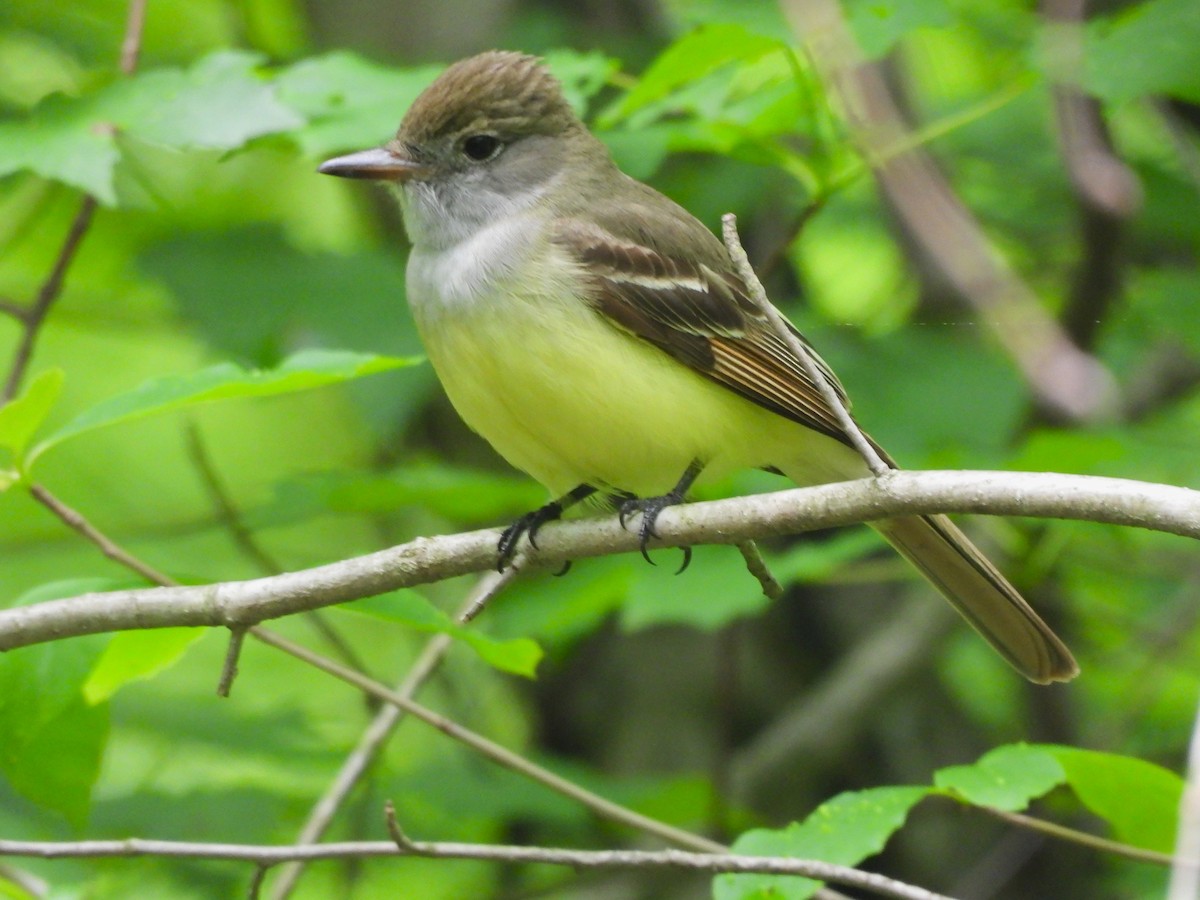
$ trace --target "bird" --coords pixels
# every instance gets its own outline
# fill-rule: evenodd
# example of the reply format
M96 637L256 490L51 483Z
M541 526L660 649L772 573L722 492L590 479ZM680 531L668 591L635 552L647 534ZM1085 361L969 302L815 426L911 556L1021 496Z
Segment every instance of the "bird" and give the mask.
M619 508L622 525L639 516L643 555L660 511L685 500L692 487L742 469L768 468L803 486L863 478L871 472L797 354L752 300L723 243L691 213L653 188L625 174L568 103L560 83L539 58L520 52L493 50L451 64L411 103L394 137L383 145L326 160L317 170L322 174L383 182L395 191L411 246L406 275L407 299L429 360L457 413L511 464L540 482L554 499L506 528L497 548L500 566L511 560L522 537L535 543L538 529L580 502L608 501ZM949 600L955 609L1022 675L1038 684L1070 680L1079 670L1068 648L1001 573L946 516L924 514L869 523ZM811 358L845 405L847 393L815 351Z

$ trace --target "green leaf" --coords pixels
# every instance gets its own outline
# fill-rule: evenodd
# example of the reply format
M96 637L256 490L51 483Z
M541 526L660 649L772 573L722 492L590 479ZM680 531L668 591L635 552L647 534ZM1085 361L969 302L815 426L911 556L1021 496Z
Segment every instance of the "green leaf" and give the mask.
M736 3L730 3L726 0L670 0L668 7L685 25L694 26L735 23L755 33L774 38L782 42L793 42L795 37L776 0L740 0Z
M21 795L63 814L76 826L83 824L90 802L90 792L98 773L101 753L108 735L108 707L92 705L84 700L82 687L110 639L105 635L94 635L21 648L0 656L0 772ZM111 589L116 584L110 579L70 579L45 585L20 596L15 605L28 605L94 591Z
M682 37L661 54L644 74L635 87L628 92L614 111L604 117L605 126L611 126L612 122L626 117L653 102L662 99L678 88L691 84L731 62L755 60L768 53L782 49L784 45L777 40L750 31L743 26L732 24L713 24L701 27Z
M107 700L123 686L131 681L151 678L177 662L191 645L208 630L203 628L163 628L145 631L131 631L118 633L110 640L82 687L84 700L93 705Z
M306 154L316 156L380 145L394 133L399 123L413 101L445 67L440 65L403 69L384 67L349 52L337 52L301 61L276 77L280 99L309 120L292 135ZM544 61L561 82L568 101L582 115L588 100L602 89L619 64L600 53L557 51L547 54Z
M1120 755L1060 746L1043 745L1040 749L1056 758L1061 765L1071 789L1092 812L1109 822L1118 839L1131 845L1167 854L1173 852L1179 809L1184 783L1178 775L1162 767L1146 761Z
M1016 744L994 748L972 765L955 766L944 768L935 773L934 782L937 787L954 793L971 803L1011 811L1023 810L1033 798L1042 796L1066 781L1066 775L1055 754L1043 747L1023 744Z
M107 704L90 705L77 693L71 703L29 735L17 752L3 754L1 770L14 789L37 804L60 813L76 828L82 828L86 821L91 803L91 791L97 779L109 731L109 709Z
M154 378L127 392L105 400L82 413L43 440L28 454L27 467L48 450L64 441L100 427L221 399L271 396L324 386L414 364L419 358L397 358L330 350L305 350L291 356L272 370L248 370L232 363L222 363L188 375Z
M9 452L13 464L18 465L28 443L34 433L44 420L60 394L65 375L63 369L53 368L40 373L27 387L22 394L0 408L0 447ZM19 477L19 472L13 472L11 477L0 468L0 490L4 490Z
M246 52L220 51L201 59L188 70L158 69L115 80L93 93L75 99L53 94L40 104L23 120L0 123L0 176L24 169L84 190L109 206L118 203L113 172L121 154L117 132L175 149L235 149L256 137L302 126L303 120L276 99L273 86L253 71L262 58Z
M954 22L945 0L854 0L846 5L850 25L865 55L873 59L881 57L890 51L896 43L918 29L946 27Z
M931 791L924 787L883 787L840 794L816 809L807 819L781 830L752 830L741 835L733 844L734 853L762 856L780 856L817 860L853 867L864 859L881 851L893 833L902 826L911 808ZM792 876L722 875L715 878L713 892L715 900L739 900L743 898L780 898L799 900L810 897L820 886L820 882Z
M586 112L588 102L607 86L611 77L620 67L619 61L598 52L581 53L567 50L555 50L545 54L543 58L546 65L561 83L568 102L582 117Z
M384 67L347 52L337 52L301 61L279 75L275 82L281 100L304 116L308 123L292 135L306 154L317 156L380 145L392 135L407 108L441 70L442 66L429 66L406 70Z
M1084 83L1096 95L1112 103L1121 103L1141 97L1163 94L1200 103L1200 67L1197 63L1196 49L1200 44L1200 5L1193 0L1150 0L1128 8L1124 14L1091 22L1087 28Z
M528 638L497 640L471 627L465 627L457 623L415 591L401 590L340 605L339 609L399 623L423 632L444 633L467 644L488 664L502 671L530 678L534 677L542 655L540 647Z

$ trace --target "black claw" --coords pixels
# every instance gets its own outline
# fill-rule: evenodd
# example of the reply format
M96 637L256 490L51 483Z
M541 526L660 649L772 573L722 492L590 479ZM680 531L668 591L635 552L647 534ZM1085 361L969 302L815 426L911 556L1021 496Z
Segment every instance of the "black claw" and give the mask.
M644 559L652 565L657 565L648 553L648 545L651 540L660 537L655 527L658 516L668 507L682 502L682 495L674 491L665 495L645 499L631 498L624 501L619 508L619 521L623 528L627 528L627 522L636 514L640 512L642 519L639 529L639 549ZM690 550L686 550L685 567L690 558Z
M496 570L501 571L512 561L522 535L527 536L531 546L537 549L536 536L537 532L545 523L559 518L563 510L562 504L557 500L519 518L504 530L498 542L497 549L498 557Z
M552 574L555 577L562 577L568 573L572 566L572 561L570 560L565 561L560 569Z
M536 538L539 529L548 522L559 519L565 510L595 493L596 489L588 484L581 484L565 495L519 518L502 532L497 545L497 570L502 572L513 559L522 536L527 536L529 543L534 549L538 549ZM569 561L558 574L565 574L570 565Z
M683 560L679 568L675 573L677 575L681 574L687 569L691 562L692 558L692 548L689 546L684 546L680 549L683 551Z

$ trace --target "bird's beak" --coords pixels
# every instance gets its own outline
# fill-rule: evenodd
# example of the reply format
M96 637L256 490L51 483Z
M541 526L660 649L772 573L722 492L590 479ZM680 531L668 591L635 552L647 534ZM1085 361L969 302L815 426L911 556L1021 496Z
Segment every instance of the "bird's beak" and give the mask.
M405 156L384 148L375 148L337 157L326 161L317 168L319 173L348 178L405 182L428 171L427 166Z

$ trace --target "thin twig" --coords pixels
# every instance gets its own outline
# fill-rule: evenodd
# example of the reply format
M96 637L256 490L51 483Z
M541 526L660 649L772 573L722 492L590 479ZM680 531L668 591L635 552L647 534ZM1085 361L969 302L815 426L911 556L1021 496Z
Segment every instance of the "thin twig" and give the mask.
M840 398L836 389L821 369L812 352L790 329L781 313L770 301L749 260L738 235L735 214L727 213L722 218L722 230L727 251L738 275L747 288L751 299L767 318L776 334L793 353L833 414L850 444L863 458L871 472L878 476L890 473L894 468L883 460L870 441L863 433Z
M132 75L137 68L141 47L146 12L147 0L130 0L126 22L126 28L121 47L119 65L121 72L126 75Z
M392 690L263 628L255 627L249 630L257 639L404 710L408 714L439 730L483 756L583 805L601 817L658 837L673 844L709 853L724 853L726 848L712 841L650 818L612 802L544 768Z
M512 852L525 861L566 865L637 868L661 866L697 869L714 873L746 872L750 869L725 869L723 861L740 858L730 853L715 854L688 852L676 850L652 851L583 851L541 847L496 847L492 845L471 845L412 841L404 832L397 819L393 802L389 799L385 804L385 818L388 831L397 849L403 854L439 858L491 859L513 860ZM860 888L887 897L932 900L941 896L911 885L881 876L820 861L775 857L774 862L788 866L799 863L813 868L803 872L772 868L764 874L802 875L822 881L830 881ZM765 860L765 857L739 857L744 860Z
M27 322L30 314L30 309L4 298L0 298L0 313L8 315L23 323Z
M782 587L769 569L755 541L749 540L736 544L745 562L747 569L760 583L764 596L772 600L778 600L782 598L784 592Z
M1139 527L1200 539L1200 491L1117 478L1053 473L897 470L884 479L873 478L686 505L665 510L655 524L660 535L651 546L726 544L908 515L962 513L1071 519ZM499 531L488 530L422 539L377 552L279 576L195 586L137 589L90 594L0 610L0 651L81 634L155 627L244 625L492 568ZM613 516L547 524L540 532L534 563L551 568L565 561L638 550L640 537L623 529Z
M1193 900L1200 895L1200 710L1194 722L1188 757L1187 779L1180 802L1174 857L1167 896L1167 900Z
M48 896L50 891L50 886L45 880L31 873L6 864L0 863L0 880L7 881L29 896L37 898Z
M501 572L488 573L480 579L467 602L457 618L461 624L467 624L475 619L492 599L509 585L520 573L525 563L525 551L521 550Z
M400 706L385 703L364 731L353 751L348 755L330 786L315 805L296 839L298 845L314 844L322 838L337 812L353 789L361 780L404 717L405 712ZM411 700L440 665L453 642L449 635L439 634L429 639L404 677L395 689L397 695ZM470 610L480 607L499 592L512 578L493 570L481 577L461 605L457 618L461 623ZM283 900L290 895L300 877L303 862L294 862L285 866L273 884L270 895L273 900Z
M238 549L266 574L279 574L284 569L258 542L244 521L240 511L234 503L228 487L217 470L211 455L195 420L189 419L184 427L189 459L199 475L206 492L213 504L218 520L227 531Z
M59 499L42 485L35 483L30 485L30 492L33 497L53 512L62 521L97 546L106 557L132 570L153 583L163 586L173 586L178 584L173 579L126 551L93 525L80 513Z
M1003 810L992 807L971 805L970 808L982 811L993 817L1018 827L1099 851L1143 863L1161 866L1171 866L1174 860L1172 856L1114 841L1028 815ZM1189 895L1189 900L1193 900L1194 895Z
M229 630L229 641L216 693L220 697L227 698L230 694L231 688L238 672L238 664L247 630L245 627L234 627Z
M42 285L34 302L21 318L23 327L3 390L0 394L0 405L16 397L29 365L43 323L53 304L60 294L66 274L89 227L98 204L92 196L88 195L83 198L49 275Z
M586 868L674 868L710 873L755 873L805 877L842 884L899 900L950 900L942 895L879 875L824 862L780 857L752 856L675 850L644 851L626 850L588 851L555 848L438 842L412 842L414 850L400 849L394 841L366 841L306 846L222 844L132 838L128 839L53 843L45 842L0 840L0 854L46 858L123 858L147 856L247 862L268 866L291 860L324 860L414 856L495 861L505 863L535 863Z

